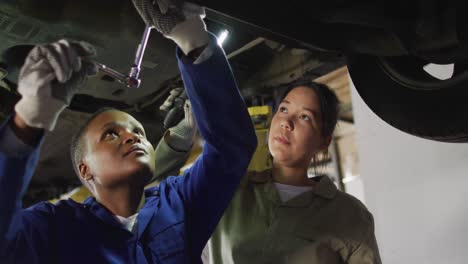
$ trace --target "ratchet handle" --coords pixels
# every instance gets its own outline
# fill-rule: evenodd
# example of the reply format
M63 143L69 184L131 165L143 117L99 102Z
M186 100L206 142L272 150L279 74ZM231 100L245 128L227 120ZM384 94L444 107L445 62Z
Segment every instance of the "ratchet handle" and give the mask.
M134 79L139 80L139 75L141 70L141 66L143 58L146 48L151 31L153 27L147 25L144 31L140 44L138 45L135 57L134 63L130 70L129 77Z
M150 34L153 27L151 26L146 26L145 30L140 43L138 46L133 66L132 66L128 75L125 75L111 68L110 68L103 64L98 62L89 60L85 58L81 58L93 63L97 66L100 71L116 80L130 88L138 88L141 83L141 79L139 79L143 57Z

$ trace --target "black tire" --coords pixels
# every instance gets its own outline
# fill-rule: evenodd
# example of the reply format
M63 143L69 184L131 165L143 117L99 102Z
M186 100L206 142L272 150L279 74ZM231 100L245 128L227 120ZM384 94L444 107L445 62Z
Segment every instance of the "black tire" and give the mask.
M360 95L373 112L390 125L404 132L420 137L433 140L447 142L468 142L468 81L465 75L461 74L458 79L452 76L453 80L441 81L424 72L421 67L417 69L423 62L416 58L406 57L382 59L374 56L360 55L349 55L348 64L350 75L357 90ZM394 60L393 67L406 74L402 80L399 75L387 69L388 63L384 63L387 59Z

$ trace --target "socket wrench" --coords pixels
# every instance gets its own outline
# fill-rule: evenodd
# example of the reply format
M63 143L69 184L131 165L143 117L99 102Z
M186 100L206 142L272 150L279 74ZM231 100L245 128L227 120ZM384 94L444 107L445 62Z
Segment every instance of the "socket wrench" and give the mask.
M111 77L130 88L138 88L141 83L141 79L139 79L139 75L141 71L141 65L147 44L151 31L153 27L147 25L145 29L140 43L138 46L136 54L134 63L132 66L128 75L125 75L111 68L110 68L103 64L95 61L91 61L99 68L97 69L102 72Z

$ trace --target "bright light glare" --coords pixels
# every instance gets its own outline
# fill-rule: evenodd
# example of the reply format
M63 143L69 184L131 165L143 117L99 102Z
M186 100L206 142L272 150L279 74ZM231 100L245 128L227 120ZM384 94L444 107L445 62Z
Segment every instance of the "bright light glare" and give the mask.
M452 78L454 71L454 64L437 64L429 63L423 67L424 70L431 75L436 78L440 80L447 80L451 78Z
M217 38L217 41L218 45L222 46L227 37L228 37L229 33L228 31L224 29L224 31L223 29Z

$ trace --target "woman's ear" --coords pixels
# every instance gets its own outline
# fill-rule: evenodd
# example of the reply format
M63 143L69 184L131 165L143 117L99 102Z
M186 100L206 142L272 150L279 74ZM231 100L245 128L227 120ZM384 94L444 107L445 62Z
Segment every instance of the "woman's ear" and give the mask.
M85 163L81 162L78 166L80 174L80 176L85 182L89 180L93 179L93 177L89 168Z

